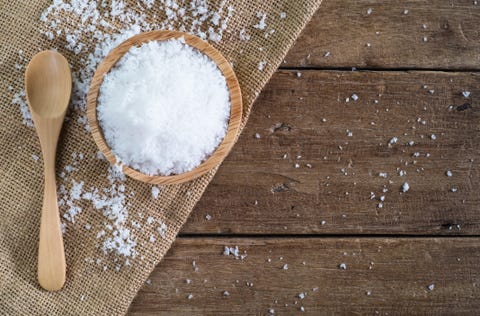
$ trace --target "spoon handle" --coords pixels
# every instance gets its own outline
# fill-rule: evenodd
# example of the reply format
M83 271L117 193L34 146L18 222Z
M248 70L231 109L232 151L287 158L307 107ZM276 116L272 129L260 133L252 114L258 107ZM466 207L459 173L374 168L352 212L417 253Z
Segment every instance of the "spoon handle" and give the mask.
M40 285L45 289L51 291L56 291L61 289L65 283L66 275L66 267L63 240L57 200L55 176L55 162L56 140L55 145L49 146L42 146L42 150L44 155L45 179L44 197L41 217L39 243L38 260L38 280Z

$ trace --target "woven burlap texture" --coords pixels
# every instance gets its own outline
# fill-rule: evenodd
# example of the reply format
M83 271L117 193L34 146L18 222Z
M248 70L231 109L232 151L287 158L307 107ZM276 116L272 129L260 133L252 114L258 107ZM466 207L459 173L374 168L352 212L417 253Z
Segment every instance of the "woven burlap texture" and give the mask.
M158 199L152 199L151 186L128 178L125 184L127 191L135 191L135 196L129 198L129 214L143 225L149 215L162 219L168 227L165 239L159 238L153 243L148 241L151 231L136 230L138 256L130 261L131 265L116 271L111 264L104 272L104 265L95 263L97 258L105 258L96 237L99 228L104 225L105 219L101 213L86 204L82 213L77 216L74 224L68 224L64 236L67 266L67 281L62 291L51 293L41 290L36 279L36 270L40 212L43 193L43 170L41 158L37 163L31 155L41 156L39 143L34 129L23 124L21 114L17 105L11 104L14 93L22 89L24 68L17 70L20 49L27 62L39 50L56 47L64 54L75 69L80 67L77 56L64 49L65 43L48 41L39 31L41 27L40 15L52 2L42 0L0 1L0 39L1 43L0 62L0 187L0 315L110 315L125 314L132 300L151 272L164 256L196 203L217 170L215 170L187 184L161 187L161 193ZM213 44L233 63L242 89L244 108L242 129L246 123L254 100L283 59L287 51L320 4L322 0L288 0L282 1L243 0L230 2L236 9L221 42ZM81 152L85 154L85 158L75 176L78 181L84 181L86 185L105 186L108 163L94 157L97 150L92 138L76 120L73 110L64 126L58 150L57 171L72 163L72 153ZM249 28L258 22L257 12L264 12L269 17L278 17L281 12L286 12L287 19L268 19L270 28L276 29L274 35L265 37L263 32L253 33L249 41L238 40L238 33L245 27ZM257 69L260 61L268 62L262 72ZM159 16L163 13L152 10L149 14ZM218 1L211 1L210 5L216 9ZM91 231L84 228L86 222L92 226ZM62 179L58 179L58 185L62 184ZM60 212L66 211L61 207Z

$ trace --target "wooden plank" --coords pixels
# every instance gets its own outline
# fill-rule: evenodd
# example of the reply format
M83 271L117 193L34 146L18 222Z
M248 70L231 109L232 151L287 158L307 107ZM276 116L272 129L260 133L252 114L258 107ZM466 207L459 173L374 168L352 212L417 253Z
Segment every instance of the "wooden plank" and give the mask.
M192 214L182 233L325 234L478 234L480 230L480 199L477 191L480 186L480 110L477 99L480 94L480 75L475 73L415 72L353 72L303 71L299 78L294 71L282 71L276 73L259 98L243 134ZM406 181L411 187L405 194L400 190ZM397 136L398 142L389 146L389 141ZM462 91L471 91L469 98L463 96ZM350 100L353 93L360 98L356 101ZM405 171L407 175L399 176L399 170ZM445 174L449 169L452 173L451 178ZM260 139L253 137L257 132L261 135ZM387 172L386 179L378 175ZM378 200L385 195L385 201Z
M477 314L480 307L480 250L480 238L412 238L382 239L375 238L349 239L323 238L287 239L259 239L205 238L191 239L179 238L161 264L155 269L150 278L151 283L144 286L131 306L129 315L267 315L271 307L277 315L290 315L300 313L300 306L304 307L306 315L334 314L427 315ZM233 246L238 245L241 255L245 250L247 255L244 260L222 255L224 245ZM340 263L345 263L346 271L339 268ZM299 293L307 293L304 299L299 298ZM191 266L194 259L198 272ZM288 271L281 268L288 263ZM224 291L228 291L230 296L223 295ZM433 284L432 291L427 287Z
M286 58L287 63L283 66L294 67L302 66L315 67L358 67L371 68L480 69L480 3L475 5L473 0L461 0L457 1L443 0L386 1L354 0L336 1L332 0L325 0L316 14ZM367 14L368 8L372 8L372 14ZM408 9L408 14L404 14L404 9ZM325 57L326 52L330 52L329 56Z

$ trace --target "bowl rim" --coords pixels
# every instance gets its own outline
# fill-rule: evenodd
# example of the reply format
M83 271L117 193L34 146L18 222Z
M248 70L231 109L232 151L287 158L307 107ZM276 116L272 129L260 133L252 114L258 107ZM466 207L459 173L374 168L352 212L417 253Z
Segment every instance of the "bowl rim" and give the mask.
M121 164L123 173L134 179L151 184L178 184L190 181L197 178L218 166L228 154L235 143L240 127L242 119L242 97L239 82L230 64L222 54L210 44L196 36L178 31L156 30L138 34L129 38L113 49L109 53L101 62L97 68L91 82L87 98L87 118L94 141L106 159L113 165L118 163L115 155L108 145L105 139L97 117L97 102L104 76L123 56L131 47L140 45L150 41L162 41L172 39L184 38L186 44L195 48L215 62L225 78L229 92L230 100L230 115L226 133L222 141L211 155L197 167L185 173L170 175L151 175L143 173L127 165Z

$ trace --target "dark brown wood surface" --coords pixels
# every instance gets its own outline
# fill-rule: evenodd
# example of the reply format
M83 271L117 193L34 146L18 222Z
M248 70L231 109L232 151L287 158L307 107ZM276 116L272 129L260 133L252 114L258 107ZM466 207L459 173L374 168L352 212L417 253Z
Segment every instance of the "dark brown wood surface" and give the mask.
M182 233L291 234L373 234L477 234L480 230L479 196L477 192L480 182L480 112L476 106L476 95L480 95L480 76L476 73L417 72L350 72L303 70L299 79L294 71L278 71L264 90L255 107L246 129L193 213ZM406 181L411 189L403 194L401 187ZM360 98L356 101L344 102L355 93ZM471 97L467 99L461 93L471 90ZM397 143L389 146L389 141L394 137L398 138ZM261 134L260 140L254 137L255 132ZM407 172L404 176L399 176L399 170ZM445 174L449 169L452 173L451 178ZM209 221L204 217L208 214L213 217ZM385 179L379 173L388 173ZM465 104L471 105L460 111ZM376 197L371 200L371 191Z
M480 20L480 3L476 4L474 0L420 0L398 1L344 0L343 1L325 0L316 14L286 58L286 67L348 68L353 67L378 69L385 68L426 69L480 69L480 32L478 24ZM367 14L368 8L372 8L372 14ZM330 52L329 56L325 57L326 52Z
M180 238L175 243L164 260L154 272L131 306L130 315L268 315L271 308L279 315L303 314L308 315L343 314L368 315L428 315L477 314L480 307L480 280L478 240L470 238L312 238ZM239 248L241 255L246 251L246 256L243 260L221 254L225 245ZM193 260L199 270L195 271L192 265ZM346 270L340 269L342 263L346 265ZM299 310L302 305L305 310L304 314ZM302 300L299 293L306 293ZM289 269L283 269L286 263Z
M480 93L480 5L470 0L408 1L326 0L286 58L285 62L260 95L244 132L196 207L173 247L133 302L129 315L269 315L271 309L278 315L370 314L375 315L475 315L480 309L480 220L479 203L480 149L478 97ZM244 260L222 255L224 246L237 246ZM411 187L406 193L401 189L405 182ZM370 71L351 71L352 66ZM304 299L299 299L299 293L307 293ZM344 262L347 270L339 269ZM395 136L398 142L389 144Z

